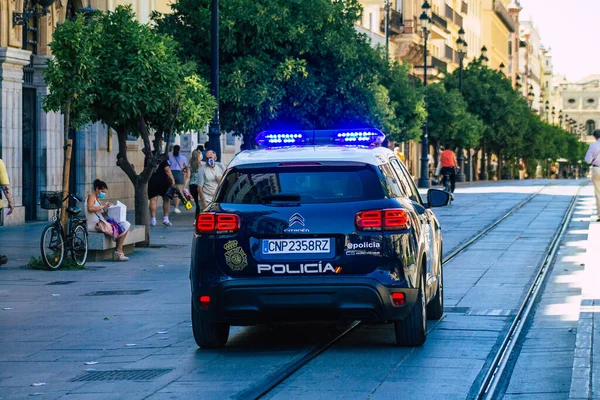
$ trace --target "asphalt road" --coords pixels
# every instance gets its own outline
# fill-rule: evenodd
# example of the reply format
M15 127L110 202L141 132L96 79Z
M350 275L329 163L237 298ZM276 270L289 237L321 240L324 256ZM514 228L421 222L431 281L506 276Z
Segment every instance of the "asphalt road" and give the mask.
M0 398L12 399L39 396L43 398L126 399L218 399L238 397L303 355L315 345L343 330L344 324L317 324L233 328L227 348L220 350L198 350L192 336L189 309L189 259L192 229L191 213L173 216L174 227L153 227L154 248L138 250L127 263L90 263L85 271L38 271L25 268L27 261L36 251L42 224L0 229L0 248L12 258L0 273ZM471 398L504 334L569 204L582 181L527 181L460 186L452 205L435 211L442 222L445 254L473 236L540 189L541 193L445 267L445 315L441 322L428 323L429 337L424 347L413 349L395 347L392 326L360 326L276 388L267 398L363 398L454 399ZM565 249L552 275L520 353L511 362L514 373L502 386L507 398L568 398L578 313L575 307L581 292L577 274L580 269L579 258L585 251L585 231L592 211L586 205L592 193L587 186L564 245Z

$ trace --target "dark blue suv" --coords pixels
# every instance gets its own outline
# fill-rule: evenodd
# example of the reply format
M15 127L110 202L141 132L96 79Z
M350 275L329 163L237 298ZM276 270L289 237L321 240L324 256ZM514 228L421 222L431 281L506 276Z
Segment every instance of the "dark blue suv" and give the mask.
M228 339L230 326L297 321L361 320L377 323L394 323L397 344L409 346L421 346L426 338L426 319L440 319L443 312L442 272L442 241L439 223L429 208L448 204L449 194L440 190L430 190L424 203L410 175L391 150L376 146L384 137L380 131L370 130L264 132L256 139L266 148L239 153L230 163L213 201L197 219L191 262L192 317L194 337L201 349L223 347Z

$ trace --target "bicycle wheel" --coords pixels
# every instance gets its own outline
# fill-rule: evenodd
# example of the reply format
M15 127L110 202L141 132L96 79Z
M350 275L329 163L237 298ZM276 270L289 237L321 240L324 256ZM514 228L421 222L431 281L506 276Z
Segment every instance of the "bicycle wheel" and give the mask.
M58 269L63 261L64 255L64 240L56 225L52 224L45 228L42 234L41 246L42 260L47 267L51 269Z
M78 225L73 229L72 244L72 257L78 266L82 266L86 263L88 254L88 234L86 229L82 225Z

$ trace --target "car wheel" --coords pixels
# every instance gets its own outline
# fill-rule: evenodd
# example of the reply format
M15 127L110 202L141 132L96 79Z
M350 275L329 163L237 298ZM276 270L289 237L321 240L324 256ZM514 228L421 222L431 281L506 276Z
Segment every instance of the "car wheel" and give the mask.
M423 274L421 277L421 284L418 291L417 300L408 316L404 320L395 322L395 334L397 344L403 346L422 346L426 339L426 328L427 310L424 289L425 291L425 282Z
M198 346L203 349L212 349L224 347L228 340L230 328L229 324L218 323L207 321L196 308L192 300L192 325L194 338Z
M441 261L440 262L438 280L438 284L435 296L431 300L427 307L427 319L432 320L439 320L443 315L443 271Z

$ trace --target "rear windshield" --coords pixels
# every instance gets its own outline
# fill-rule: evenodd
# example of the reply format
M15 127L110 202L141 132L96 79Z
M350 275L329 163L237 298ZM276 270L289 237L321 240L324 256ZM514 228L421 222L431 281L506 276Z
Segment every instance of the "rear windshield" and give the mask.
M290 167L286 166L250 169L232 169L225 177L216 199L217 203L252 204L290 203L327 203L372 200L384 198L384 194L378 174L369 166L328 166Z

